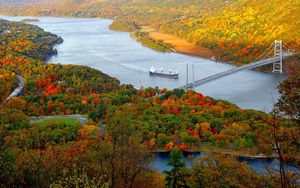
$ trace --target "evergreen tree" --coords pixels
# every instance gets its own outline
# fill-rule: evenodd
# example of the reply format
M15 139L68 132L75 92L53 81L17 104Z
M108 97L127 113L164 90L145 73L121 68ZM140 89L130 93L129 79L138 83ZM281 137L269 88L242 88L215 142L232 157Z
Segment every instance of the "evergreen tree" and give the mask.
M173 168L169 171L164 171L165 175L166 175L165 180L166 187L178 188L179 187L187 187L184 179L185 179L187 168L186 169L186 164L184 160L183 152L180 150L175 149L171 151L167 165L172 167Z

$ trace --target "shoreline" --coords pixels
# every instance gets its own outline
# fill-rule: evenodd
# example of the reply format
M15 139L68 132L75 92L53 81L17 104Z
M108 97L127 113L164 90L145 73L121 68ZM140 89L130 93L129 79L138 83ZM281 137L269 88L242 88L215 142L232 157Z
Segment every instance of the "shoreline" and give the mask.
M262 154L253 155L249 154L242 154L237 151L238 152L232 151L220 151L208 150L204 150L198 149L200 150L183 150L183 152L194 154L197 153L214 154L221 154L233 156L240 158L244 158L256 160L263 159L274 159L277 157L274 155L270 155L270 156ZM151 153L168 153L171 151L169 150L165 150L161 149L163 150L158 150L148 151Z
M48 55L45 59L41 60L46 63L54 56L59 54L58 53L58 52L56 48L54 47L61 44L64 42L64 41L62 37L57 35L58 36L58 40L55 42L51 44L52 52L49 54Z
M166 43L173 45L171 46L173 47L169 49L174 53L177 53L194 57L198 57L207 59L211 60L212 56L216 57L216 54L209 49L204 47L193 44L183 39L178 38L174 35L169 34L160 32L154 30L154 31L149 32L149 37L156 41L162 41ZM108 19L112 21L113 23L114 19L110 18L102 17L95 17L75 16L59 15L61 16L55 15L40 15L42 16L36 15L0 15L0 17L10 16L25 17L30 17L30 19L38 17L42 17L73 18L84 18L89 19L93 18L104 19ZM230 64L232 63L226 62L222 62L225 63ZM116 30L114 31L118 31L120 30ZM57 45L56 43L54 46ZM30 24L32 23L27 23Z
M150 36L153 40L160 41L172 45L172 48L173 52L191 56L195 57L199 57L207 59L211 59L211 58L216 56L216 54L209 49L204 47L193 44L183 39L181 39L173 35L159 32L157 31L151 31L153 32L149 32L149 38Z

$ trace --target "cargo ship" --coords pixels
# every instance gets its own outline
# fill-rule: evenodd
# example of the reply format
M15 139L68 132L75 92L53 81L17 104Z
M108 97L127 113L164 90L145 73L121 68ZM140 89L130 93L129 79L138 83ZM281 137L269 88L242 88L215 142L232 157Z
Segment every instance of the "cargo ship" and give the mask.
M152 76L158 76L171 78L176 79L178 79L179 75L180 74L176 71L169 68L170 69L166 72L164 72L163 68L156 68L152 66L149 71L149 74Z

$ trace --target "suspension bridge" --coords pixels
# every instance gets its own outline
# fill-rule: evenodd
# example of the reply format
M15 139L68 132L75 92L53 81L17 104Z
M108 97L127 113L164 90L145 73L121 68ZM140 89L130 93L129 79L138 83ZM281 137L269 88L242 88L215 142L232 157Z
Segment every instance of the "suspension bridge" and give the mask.
M183 89L188 90L210 82L233 74L242 71L256 68L262 66L270 64L273 64L273 72L276 73L282 73L283 71L283 60L286 58L295 54L295 52L292 52L288 46L284 44L281 40L277 40L269 46L258 58L251 63L246 65L227 70L211 76L198 80L195 81L194 76L194 67L193 70L193 82L189 84L189 80L188 65L187 66L187 81L185 85L177 88L178 89ZM17 75L17 78L19 82L18 86L10 95L6 100L8 100L19 95L20 95L24 86L25 79L19 75ZM271 53L274 53L274 57L270 57ZM192 67L194 66L192 63Z
M223 78L223 77L231 75L237 73L241 71L252 69L262 66L270 64L273 64L273 73L282 73L283 71L283 60L288 57L294 55L295 53L290 50L287 45L285 45L281 40L277 40L269 46L260 56L251 63L246 65L227 70L219 73L199 80L195 80L194 77L194 66L192 63L192 67L193 71L192 72L193 80L190 84L189 81L189 66L187 63L187 80L185 85L178 88L179 89L183 89L188 90L210 82L216 80ZM272 53L273 54L274 52L274 57L270 57Z

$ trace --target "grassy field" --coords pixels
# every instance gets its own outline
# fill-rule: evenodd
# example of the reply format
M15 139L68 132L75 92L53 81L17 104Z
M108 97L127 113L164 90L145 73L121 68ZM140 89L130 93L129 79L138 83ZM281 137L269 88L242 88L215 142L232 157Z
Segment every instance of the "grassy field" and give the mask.
M50 124L65 124L69 126L75 126L80 125L80 121L78 119L66 117L67 118L59 118L47 119L43 121L41 119L40 123L45 125Z

